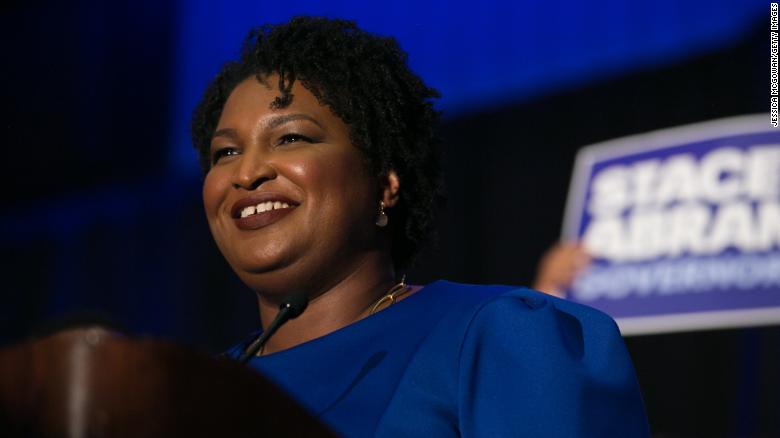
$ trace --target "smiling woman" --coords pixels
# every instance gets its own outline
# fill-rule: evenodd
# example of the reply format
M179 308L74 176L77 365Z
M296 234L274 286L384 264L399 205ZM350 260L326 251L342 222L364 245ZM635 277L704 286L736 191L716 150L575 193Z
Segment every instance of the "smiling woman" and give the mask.
M265 339L275 330L269 327L284 299L294 292L310 301L307 310L279 329L247 364L268 376L335 431L347 436L646 436L647 426L632 365L613 320L597 311L519 287L462 285L439 280L426 286L406 286L402 275L432 230L432 216L440 191L434 126L438 117L430 100L437 95L407 68L404 55L392 39L366 34L347 21L301 17L280 26L267 26L251 33L239 62L228 63L209 87L193 118L193 137L204 171L203 198L210 229L221 251L241 280L256 292ZM259 332L227 352L230 357L246 356Z

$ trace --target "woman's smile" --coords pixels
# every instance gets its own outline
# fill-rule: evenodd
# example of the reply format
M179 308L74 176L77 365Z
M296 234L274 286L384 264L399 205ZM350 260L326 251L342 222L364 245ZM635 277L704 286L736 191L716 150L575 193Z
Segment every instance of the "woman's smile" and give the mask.
M239 200L235 203L231 209L231 216L239 229L246 230L255 230L272 224L284 218L296 208L300 204L279 193L266 192L268 193L258 193Z

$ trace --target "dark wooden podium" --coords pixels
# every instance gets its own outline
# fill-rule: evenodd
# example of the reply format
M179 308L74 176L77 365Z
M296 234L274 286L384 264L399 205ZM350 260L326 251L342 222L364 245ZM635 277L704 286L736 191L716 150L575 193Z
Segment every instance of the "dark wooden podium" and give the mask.
M0 437L191 437L198 436L221 437L310 437L335 436L281 391L260 375L229 359L216 359L166 342L125 337L98 327L91 327L64 331L36 341L0 350Z

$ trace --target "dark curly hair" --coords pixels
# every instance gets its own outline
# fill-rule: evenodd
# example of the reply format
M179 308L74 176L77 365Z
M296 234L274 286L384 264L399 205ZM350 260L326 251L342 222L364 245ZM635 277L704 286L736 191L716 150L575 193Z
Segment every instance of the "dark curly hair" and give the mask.
M407 56L392 38L377 36L358 29L354 21L309 17L297 17L285 24L264 26L250 32L246 40L239 60L226 63L207 89L193 116L191 132L204 174L210 169L209 146L223 107L230 93L242 81L255 75L262 82L270 74L277 74L280 94L270 106L282 109L292 101L291 86L297 80L349 126L352 144L363 152L370 171L378 177L393 169L401 182L400 201L388 213L392 227L392 256L397 270L408 267L433 232L434 210L442 197L438 149L439 143L435 131L439 116L431 101L439 96L437 91L427 86L406 65Z

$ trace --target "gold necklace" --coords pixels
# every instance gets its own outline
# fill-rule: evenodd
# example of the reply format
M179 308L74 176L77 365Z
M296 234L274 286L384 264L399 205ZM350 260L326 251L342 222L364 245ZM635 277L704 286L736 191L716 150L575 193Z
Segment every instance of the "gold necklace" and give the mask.
M397 298L403 295L411 290L411 287L405 284L405 274L399 283L390 288L384 296L383 296L372 305L369 312L369 315L372 315L377 312L382 305L390 306L395 303Z
M408 292L413 288L405 284L405 274L400 282L390 288L385 294L370 307L369 315L375 314L384 303L389 306L395 303L396 299ZM259 356L264 355L265 345L263 345L259 351L254 355Z

